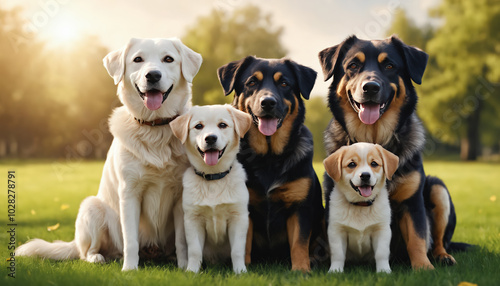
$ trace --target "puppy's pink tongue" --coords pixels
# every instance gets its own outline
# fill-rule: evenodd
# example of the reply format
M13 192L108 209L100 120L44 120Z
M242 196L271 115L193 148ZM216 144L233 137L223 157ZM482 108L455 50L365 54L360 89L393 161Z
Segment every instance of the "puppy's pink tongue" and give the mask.
M266 136L271 136L276 132L278 123L278 119L274 118L263 118L259 117L259 121L258 128L261 133Z
M160 108L162 103L163 98L163 94L159 91L155 90L151 90L153 91L148 91L145 93L144 100L144 104L148 109L152 110L156 110Z
M380 106L381 105L369 103L371 104L365 103L366 104L361 103L360 106L359 117L361 121L365 124L366 124L370 125L376 122L380 116L379 112L380 110Z
M372 188L369 186L362 186L358 187L358 188L360 192L363 197L367 197L371 196L372 192Z
M212 166L216 165L218 163L219 155L219 151L206 151L204 155L204 160L207 165Z

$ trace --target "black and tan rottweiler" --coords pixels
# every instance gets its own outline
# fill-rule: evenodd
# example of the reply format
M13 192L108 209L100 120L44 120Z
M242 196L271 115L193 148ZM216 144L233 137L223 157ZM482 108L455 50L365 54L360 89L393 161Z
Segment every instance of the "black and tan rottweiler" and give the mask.
M455 264L455 259L447 252L452 248L459 249L467 245L450 242L456 225L455 211L448 190L442 181L433 177L426 177L423 166L422 153L425 141L422 123L415 112L417 101L417 96L412 81L420 85L429 56L425 52L405 44L395 36L382 40L367 41L351 36L340 44L323 50L319 54L325 80L334 78L329 90L328 101L333 117L325 133L325 147L328 155L343 146L359 142L377 143L400 157L399 167L392 181L388 181L388 185L393 215L393 237L391 245L391 255L409 258L414 269L432 269L433 267L428 257L428 250L432 247L432 254L435 259L446 264ZM327 206L333 182L328 176L324 176L325 197Z
M324 214L320 184L312 166L313 152L313 141L311 133L304 124L305 110L302 97L308 99L316 78L316 71L287 59L263 59L250 56L241 60L232 62L218 69L219 80L227 96L235 91L233 106L251 115L254 124L241 142L241 149L238 159L244 166L247 173L247 185L250 195L249 211L250 215L250 225L247 244L247 255L246 262L275 260L284 261L291 261L292 270L310 271L310 246L321 231Z

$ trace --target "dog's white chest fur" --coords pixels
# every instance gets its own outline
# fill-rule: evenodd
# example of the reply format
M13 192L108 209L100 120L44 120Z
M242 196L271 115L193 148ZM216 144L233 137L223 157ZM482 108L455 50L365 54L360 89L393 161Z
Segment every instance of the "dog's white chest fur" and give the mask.
M353 205L346 200L344 195L338 190L334 189L331 195L330 206L329 223L328 232L330 237L330 232L342 233L345 237L347 245L346 259L351 260L366 260L373 259L374 255L373 242L373 238L375 234L382 231L389 226L390 222L391 214L387 190L384 187L371 206L359 206Z

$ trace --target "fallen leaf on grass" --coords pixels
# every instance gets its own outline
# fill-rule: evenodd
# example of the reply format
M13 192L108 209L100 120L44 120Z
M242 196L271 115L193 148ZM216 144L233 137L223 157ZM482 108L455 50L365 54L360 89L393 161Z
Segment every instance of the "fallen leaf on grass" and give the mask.
M58 229L60 225L60 223L56 223L58 224L52 226L48 226L47 229L49 231L53 231Z
M65 210L69 208L70 206L67 204L62 204L61 206L61 210Z
M460 282L457 286L478 286L478 285L473 283L462 281L464 282Z

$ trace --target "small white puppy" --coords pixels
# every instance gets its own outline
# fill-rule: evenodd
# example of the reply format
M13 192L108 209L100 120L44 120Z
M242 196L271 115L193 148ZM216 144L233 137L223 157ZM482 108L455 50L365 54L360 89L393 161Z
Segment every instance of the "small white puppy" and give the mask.
M368 143L357 143L339 149L323 161L327 174L335 181L335 185L330 194L328 225L328 236L331 255L331 263L330 272L343 272L345 260L370 260L375 259L377 272L391 272L389 264L391 233L390 225L391 219L391 212L386 181L391 179L398 166L399 158L379 145Z
M248 215L248 207L249 195L246 185L246 174L241 164L236 160L236 156L239 151L239 139L244 136L251 126L251 116L228 105L215 105L211 106L195 106L186 114L179 117L170 124L175 136L184 144L191 166L183 175L183 204L186 239L188 247L188 271L199 272L203 258L213 264L231 258L235 274L246 272L245 261L245 246L249 222Z

